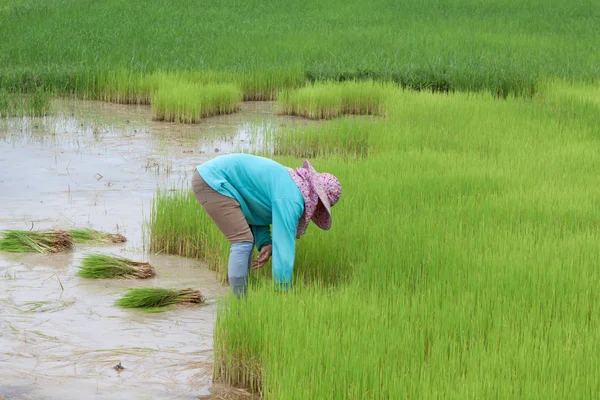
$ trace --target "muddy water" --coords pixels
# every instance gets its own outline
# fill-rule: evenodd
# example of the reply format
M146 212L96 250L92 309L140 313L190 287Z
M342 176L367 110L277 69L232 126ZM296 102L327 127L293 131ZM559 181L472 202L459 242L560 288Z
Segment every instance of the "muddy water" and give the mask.
M129 241L122 245L96 247L78 246L73 253L48 256L0 253L0 398L31 399L183 399L209 395L211 390L212 337L217 298L227 291L202 263L180 257L147 255L144 234L152 197L157 187L181 187L187 183L195 166L214 156L235 151L249 151L264 144L265 137L283 126L301 123L297 120L274 115L272 103L248 103L235 115L211 118L192 126L153 122L149 107L116 105L105 103L62 100L55 103L56 114L42 119L0 119L0 229L34 229L84 227L123 233ZM111 305L126 288L150 285L169 287L192 287L201 290L209 299L207 305L154 314L119 309ZM157 277L149 281L85 280L74 276L82 255L92 251L102 251L151 262L157 270ZM112 367L119 363L126 369L119 372Z

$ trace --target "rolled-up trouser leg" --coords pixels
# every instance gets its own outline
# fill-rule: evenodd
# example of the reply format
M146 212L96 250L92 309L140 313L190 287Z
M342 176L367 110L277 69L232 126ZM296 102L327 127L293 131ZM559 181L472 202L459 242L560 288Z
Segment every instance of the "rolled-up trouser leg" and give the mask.
M232 243L228 264L228 279L235 295L239 298L246 295L247 291L247 287L249 266L249 260L253 247L253 243L248 242Z
M210 187L204 180L196 170L193 174L192 183L192 188L195 195L198 200L219 229L225 236L231 244L230 257L228 263L228 276L231 286L238 297L246 292L248 272L253 246L254 239L250 228L241 210L239 203L235 199L220 194Z

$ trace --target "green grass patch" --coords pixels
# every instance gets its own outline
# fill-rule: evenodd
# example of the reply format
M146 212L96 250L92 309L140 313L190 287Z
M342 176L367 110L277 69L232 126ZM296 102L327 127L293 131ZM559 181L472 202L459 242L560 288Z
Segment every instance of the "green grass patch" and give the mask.
M242 98L242 91L233 85L203 85L182 83L161 85L151 96L151 100L152 108L155 120L182 123L197 123L203 118L216 115L227 114L235 112L239 109Z
M15 93L8 92L6 89L0 88L0 117L22 117L26 116L37 117L42 117L51 112L51 100L50 93L39 89L29 94Z
M305 84L306 80L302 69L291 65L289 68L280 68L276 67L270 68L246 69L229 71L217 70L200 70L180 73L187 81L204 85L213 84L231 84L242 89L243 93L243 100L248 101L259 101L274 100L279 92L284 88L292 88L299 87Z
M194 304L200 304L205 302L205 298L200 291L189 289L174 289L152 288L136 288L130 289L120 298L116 301L115 305L125 308L141 308L146 309L150 312L158 312L163 311L168 307L177 305Z
M321 125L292 129L284 129L273 133L265 145L264 153L268 154L272 149L274 156L290 156L298 158L318 158L336 155L353 160L364 158L369 155L370 149L371 135L375 135L381 130L380 125L374 120L367 120L356 118L343 118L339 120L326 122Z
M243 91L243 100L252 101L274 100L283 88L293 88L305 85L306 81L303 70L295 67L287 69L271 68L232 71L204 69L182 70L164 70L142 71L132 68L112 68L108 66L104 69L81 69L71 70L62 74L47 69L33 70L27 68L0 72L0 87L11 93L28 93L35 92L39 85L52 88L57 95L73 95L84 99L105 101L124 104L151 104L152 94L161 86L174 84L209 85L233 85Z
M83 259L79 270L76 276L92 279L109 279L113 278L136 279L145 279L150 278L156 275L154 268L148 262L137 262L123 257L101 254L88 254Z
M222 266L226 265L229 253L229 244L220 231L212 229L214 224L197 200L190 189L183 189L179 190L159 190L153 199L150 219L148 223L150 251L157 254L166 253L201 259L207 262L210 269L216 271L223 282L227 279L227 271Z
M123 104L150 104L151 95L158 87L159 83L163 77L162 75L154 75L142 74L126 69L120 69L116 70L110 70L96 75L94 81L88 83L88 87L83 91L78 93L83 97L88 98Z
M483 6L480 0L455 0L441 4L435 0L398 2L378 0L367 3L354 0L329 2L326 9L318 1L270 2L240 4L230 0L199 5L191 0L178 1L176 8L163 0L151 0L143 4L110 0L94 3L84 10L77 2L66 0L30 1L6 0L0 13L0 87L27 91L39 84L64 92L84 93L108 71L131 70L144 75L158 71L213 71L218 74L237 76L248 99L272 98L273 90L308 81L367 79L392 81L404 87L425 91L486 90L503 97L514 94L532 96L540 78L555 77L588 81L597 79L600 56L596 50L600 35L596 27L599 4L578 0L574 3L506 0ZM148 97L131 95L127 84L109 97L118 99L127 98L143 101Z
M48 253L56 253L72 249L74 244L71 233L64 231L33 231L7 230L2 232L0 239L0 251L11 252L25 252Z
M362 82L350 81L351 82L335 83L331 82L323 83L316 83L310 86L297 89L283 90L278 97L278 106L281 113L305 117L313 119L331 119L345 114L364 115L385 115L385 101L391 90L391 86L369 81Z
M74 242L78 244L110 244L123 243L128 240L121 234L115 234L103 232L91 229L83 228L85 229L70 229L69 231L72 235Z
M600 387L597 380L580 372L597 369L593 350L599 337L597 331L600 275L596 267L600 258L597 197L598 150L597 109L566 96L541 95L532 100L510 97L500 103L493 95L442 95L399 91L387 101L387 118L373 122L377 126L367 138L370 156L350 161L343 154L331 153L311 160L317 170L337 174L345 193L333 209L334 223L330 232L312 228L298 241L293 290L286 294L274 292L267 267L253 277L247 302L227 297L219 310L215 335L215 380L254 390L265 398L405 398L528 397L591 397ZM324 124L316 128L322 136L352 134L352 125L338 120L337 131ZM208 235L219 230L209 223L189 222ZM277 157L287 166L299 165L303 158ZM596 91L581 90L586 99Z

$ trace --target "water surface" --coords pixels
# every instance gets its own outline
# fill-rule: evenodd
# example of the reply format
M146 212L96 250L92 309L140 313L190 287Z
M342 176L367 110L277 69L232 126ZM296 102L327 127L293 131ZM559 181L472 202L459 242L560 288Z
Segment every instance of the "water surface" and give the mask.
M59 100L54 104L57 114L43 118L16 118L0 120L0 229L64 229L76 226L122 233L128 238L128 243L112 246L77 246L73 252L55 255L19 254L0 253L0 398L31 399L190 399L211 394L212 343L217 299L228 290L218 283L215 275L201 262L180 257L148 254L144 236L152 198L157 187L186 187L196 165L218 155L236 151L248 151L264 145L269 134L284 126L301 123L298 119L274 115L272 103L244 103L241 113L210 118L199 124L189 126L152 121L150 107L120 105L90 101ZM208 298L207 305L181 308L158 315L119 309L112 304L129 287L152 286L200 289ZM152 262L158 275L150 280L85 280L74 275L84 253L100 251ZM126 369L119 372L112 367L119 363ZM222 397L224 388L215 386Z

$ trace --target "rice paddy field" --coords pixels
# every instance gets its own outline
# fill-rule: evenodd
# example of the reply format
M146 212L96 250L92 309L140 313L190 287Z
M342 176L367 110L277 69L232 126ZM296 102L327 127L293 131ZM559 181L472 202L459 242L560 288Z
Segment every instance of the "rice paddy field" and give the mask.
M330 1L326 6L315 0L286 2L270 0L241 2L232 0L218 2L182 0L171 2L152 0L144 2L49 0L42 3L31 0L5 0L0 7L0 36L0 87L21 91L34 91L38 88L96 96L125 89L124 74L115 72L121 70L142 74L159 70L176 72L189 71L202 72L204 81L238 82L250 98L273 96L276 89L316 80L364 78L390 80L411 88L441 90L489 90L502 95L509 93L530 94L536 90L539 78L548 76L589 81L597 79L599 55L596 49L600 36L597 26L600 5L588 0L563 1L513 0L389 1Z
M289 151L296 155L298 141L310 152L313 145L329 151L316 152L315 167L338 175L345 190L341 202L334 207L334 227L327 233L314 228L298 242L294 290L288 294L274 293L267 269L254 276L248 302L226 301L217 317L214 376L233 385L252 388L267 398L570 398L593 398L600 391L596 356L598 333L598 222L599 112L597 87L592 95L557 94L532 99L515 98L499 101L488 94L443 95L398 91L387 100L387 119L346 119L275 135L280 162L295 167L303 159L284 155ZM202 232L206 237L198 239L199 254L218 270L226 266L227 244L199 211L188 191L158 194L152 220L160 236L176 237L177 229ZM174 227L172 233L163 233L165 212ZM343 145L345 138L359 138L362 145ZM168 211L176 205L180 219Z
M126 233L128 240L109 251L120 257L153 258L159 282L184 289L195 281L208 303L197 308L184 307L153 314L120 309L114 305L132 280L79 280L75 268L83 258L76 240L75 251L45 259L0 253L0 398L67 398L74 393L103 398L200 398L213 389L213 398L311 399L490 398L597 398L600 392L600 291L600 101L599 4L588 1L557 2L498 0L327 2L232 1L206 2L152 0L144 2L50 0L43 2L8 0L0 3L0 201L0 230L70 228L74 225ZM273 291L269 265L251 273L249 296L241 302L226 292L228 244L191 194L189 180L196 164L231 152L248 152L273 158L293 168L308 157L317 170L336 174L343 185L342 199L333 209L333 228L326 233L312 226L297 244L293 289L286 294ZM123 358L125 380L111 367ZM59 329L75 320L81 327L65 333ZM137 279L134 287L145 290L153 284Z

